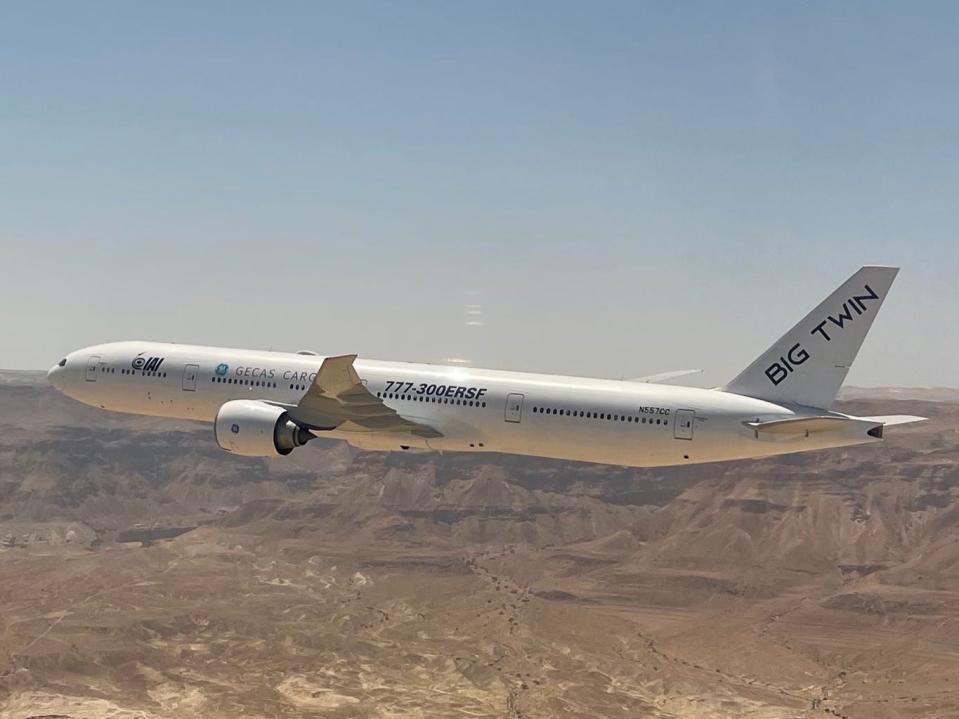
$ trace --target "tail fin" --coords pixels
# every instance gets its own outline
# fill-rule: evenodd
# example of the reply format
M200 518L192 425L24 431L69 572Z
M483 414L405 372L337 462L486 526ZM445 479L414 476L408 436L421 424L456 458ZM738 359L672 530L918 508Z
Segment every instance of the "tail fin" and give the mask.
M734 379L722 389L726 391L776 402L796 404L825 409L830 407L898 271L891 267L864 266Z

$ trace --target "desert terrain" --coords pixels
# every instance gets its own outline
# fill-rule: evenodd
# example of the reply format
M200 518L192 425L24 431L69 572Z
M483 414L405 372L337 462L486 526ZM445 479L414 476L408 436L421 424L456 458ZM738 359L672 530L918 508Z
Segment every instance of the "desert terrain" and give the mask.
M228 456L216 447L209 426L98 412L54 393L36 373L3 373L0 387L0 718L135 719L269 717L577 717L913 718L959 716L959 391L927 389L849 390L839 408L859 414L922 414L931 421L889 430L884 444L751 461L683 468L639 470L493 455L372 454L321 439L281 460L248 460Z

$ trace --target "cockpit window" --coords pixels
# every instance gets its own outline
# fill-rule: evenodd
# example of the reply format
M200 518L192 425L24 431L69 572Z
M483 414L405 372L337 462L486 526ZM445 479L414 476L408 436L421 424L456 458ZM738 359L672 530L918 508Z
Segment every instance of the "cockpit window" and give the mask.
M68 359L64 358L57 363L60 368L61 366L61 368L65 366L67 362L67 360Z

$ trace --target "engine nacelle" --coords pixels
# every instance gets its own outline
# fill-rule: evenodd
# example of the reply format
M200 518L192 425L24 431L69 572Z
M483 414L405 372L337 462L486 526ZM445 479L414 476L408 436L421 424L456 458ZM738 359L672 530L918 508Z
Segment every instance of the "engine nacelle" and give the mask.
M284 456L315 437L310 431L290 420L286 410L261 401L251 400L232 400L223 404L217 413L214 424L215 438L218 445L226 451L243 456L258 457Z

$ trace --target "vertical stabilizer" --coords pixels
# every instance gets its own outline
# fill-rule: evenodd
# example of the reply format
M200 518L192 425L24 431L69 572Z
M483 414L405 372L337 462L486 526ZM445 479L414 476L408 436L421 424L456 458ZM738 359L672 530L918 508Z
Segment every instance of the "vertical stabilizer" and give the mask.
M734 379L722 390L775 402L796 404L825 409L830 407L897 273L899 268L872 266L864 266Z

